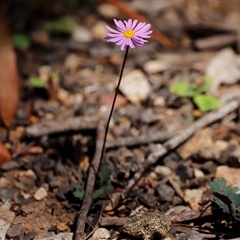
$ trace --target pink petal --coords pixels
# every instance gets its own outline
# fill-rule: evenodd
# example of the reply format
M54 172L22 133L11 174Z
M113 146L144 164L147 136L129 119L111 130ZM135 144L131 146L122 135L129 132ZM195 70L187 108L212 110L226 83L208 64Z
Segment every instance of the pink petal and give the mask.
M138 20L134 20L131 27L130 28L130 29L134 29L134 28L138 22Z
M103 40L107 40L108 43L109 41L108 40L112 38L108 36L107 36L103 38L105 39Z
M121 40L123 38L121 37L114 37L116 38L112 38L107 41L109 42L117 42Z
M140 29L145 25L147 24L142 22L141 22L139 23L138 23L134 30L134 31L138 31Z
M127 20L129 21L124 21L127 29L131 29L132 21L132 19Z
M131 47L129 48L135 48L135 47L131 39L128 39L127 44L129 46Z
M148 31L151 27L151 24L148 24L144 26L140 29L139 30L135 30L136 32L140 32L140 33Z
M114 21L117 27L121 32L125 30L126 30L126 28L124 24L121 20L117 21L119 20L114 19Z
M110 28L112 27L107 26L106 27L110 32L115 33L119 33L119 31L115 31L117 30Z
M117 42L116 41L116 45L121 45L125 40L126 39L122 38Z
M107 35L111 37L123 36L122 35L122 33L108 33Z
M121 46L121 47L122 52L125 48L126 44L126 38L125 40Z
M141 46L145 43L135 40L137 39L132 39L132 40L137 46Z
M140 33L142 34L136 33L135 35L136 37L145 38L149 38L152 36L150 34L153 32L151 31L146 33Z

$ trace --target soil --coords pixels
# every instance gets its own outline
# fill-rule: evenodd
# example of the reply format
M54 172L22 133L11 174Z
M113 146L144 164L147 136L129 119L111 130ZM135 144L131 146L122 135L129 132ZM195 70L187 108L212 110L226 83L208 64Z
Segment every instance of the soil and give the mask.
M131 214L148 212L165 214L173 222L171 239L218 239L239 238L239 221L232 222L231 215L223 212L214 201L214 197L209 190L209 182L215 178L224 178L229 186L240 186L240 165L239 110L238 102L231 111L229 103L240 96L238 81L220 82L212 92L208 88L206 92L225 100L226 114L198 127L196 125L192 134L182 137L184 133L188 134L189 127L209 114L221 111L224 105L220 106L218 110L201 111L190 97L180 97L170 92L172 84L181 81L201 86L211 61L219 52L228 47L238 56L240 50L238 35L240 19L239 15L240 3L236 2L210 1L123 1L124 9L108 1L82 2L69 9L65 9L65 4L32 7L27 4L18 12L16 3L10 15L12 22L12 34L24 33L31 43L27 49L16 48L18 67L21 80L19 105L14 122L8 134L4 126L0 130L0 138L4 146L11 154L11 161L0 164L0 193L1 209L0 220L8 222L5 239L58 239L59 234L67 234L64 239L73 239L77 228L77 215L82 207L83 197L92 163L99 144L102 140L99 136L99 127L103 121L105 126L112 102L124 55L116 45L102 40L106 33L105 24L114 27L112 19L129 19L127 8L136 11L156 28L155 35L144 46L129 50L123 78L107 137L106 149L103 162L94 185L93 200L85 220L85 235L94 239L101 239L97 235L91 235L96 229L105 228L109 234L105 235L102 239L133 239L142 235L132 236L122 232L123 226ZM46 24L67 16L75 25L73 32L47 29ZM30 82L31 77L38 77L44 84L40 87ZM156 38L157 34L164 34L171 44L166 44L163 38ZM168 141L180 135L176 145ZM163 148L164 153L153 157ZM137 173L141 173L139 180L135 181Z

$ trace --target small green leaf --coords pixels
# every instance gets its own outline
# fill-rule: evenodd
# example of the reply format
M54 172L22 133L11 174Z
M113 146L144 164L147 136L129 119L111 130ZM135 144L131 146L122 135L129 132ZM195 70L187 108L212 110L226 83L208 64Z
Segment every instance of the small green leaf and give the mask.
M175 82L177 83L173 83L170 88L170 92L177 95L177 96L184 97L192 97L198 93L197 88L198 87L194 84L190 84L185 82Z
M93 200L95 200L99 198L105 198L110 192L113 188L113 186L112 186L110 181L107 185L102 187L103 188L98 189L94 192L92 196Z
M77 198L81 200L83 199L85 191L84 190L83 186L78 183L72 183L71 182L70 187L73 191L73 195Z
M203 112L205 112L218 109L222 104L221 100L211 95L203 94L199 95L198 95L193 98L194 103L196 104L199 109Z
M219 193L223 192L226 186L226 184L227 184L225 179L221 178L222 179L214 179L214 180L209 182L210 187L211 187L210 191L213 192L219 192Z
M204 79L204 81L203 85L199 86L198 91L199 89L199 94L202 93L207 93L212 84L213 80L214 79L210 76L205 76Z
M211 187L210 192L215 196L214 201L223 211L231 215L236 221L240 221L240 195L235 192L239 191L238 187L231 187L226 185L226 180L224 179L215 179L209 183L210 187Z
M45 23L44 27L46 31L50 32L54 32L70 34L73 32L76 26L74 22L68 17L65 16L55 21L50 21Z
M204 78L204 85L210 87L213 82L213 77L208 75L207 74Z
M104 165L100 170L99 175L100 181L100 185L102 186L106 184L110 179L111 173L112 173L112 169L111 169L110 165Z
M26 35L22 34L14 34L12 38L13 44L16 49L20 49L25 50L23 49L28 49L30 45L30 41L28 37Z
M35 77L31 77L30 79L30 83L33 87L40 88L46 87L46 82L41 79L42 78Z
M77 190L73 191L73 193L74 197L79 198L77 199L82 200L84 196L84 190Z

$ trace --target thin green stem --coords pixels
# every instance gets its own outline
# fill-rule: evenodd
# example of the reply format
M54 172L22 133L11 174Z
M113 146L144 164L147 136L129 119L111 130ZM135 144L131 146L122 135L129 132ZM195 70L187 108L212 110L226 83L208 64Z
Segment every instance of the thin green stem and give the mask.
M123 61L122 67L120 73L118 82L117 86L115 90L115 93L112 104L108 119L106 125L104 136L102 149L100 158L100 162L99 167L102 165L103 157L104 155L106 142L108 130L109 130L110 121L113 113L116 101L119 90L120 85L124 69L127 58L128 53L129 49L129 46L127 46L126 49Z

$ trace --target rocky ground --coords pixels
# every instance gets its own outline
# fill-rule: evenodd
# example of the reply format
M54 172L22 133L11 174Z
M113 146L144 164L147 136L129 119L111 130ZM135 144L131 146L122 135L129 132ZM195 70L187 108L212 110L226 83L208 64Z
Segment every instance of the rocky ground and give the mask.
M209 183L215 178L224 178L228 186L240 186L240 160L239 116L240 78L239 45L240 1L175 1L139 0L111 2L112 1L97 1L81 2L69 10L54 4L48 9L31 9L28 5L21 10L14 9L11 13L13 36L22 32L30 43L24 49L18 40L15 46L21 79L20 86L21 91L19 106L8 139L5 127L0 128L1 147L0 152L0 239L16 239L27 240L74 239L79 225L84 227L85 239L134 239L138 237L146 239L163 237L170 239L239 239L239 195L232 192L215 194L225 205L225 212L215 202ZM119 19L140 18L150 22L155 30L150 41L141 47L130 49L114 113L110 124L103 163L98 173L93 171L97 179L90 179L91 166L95 164L102 140L102 134L111 105L124 55L116 45L103 41L107 33L106 24L113 27L113 18ZM91 208L85 210L87 218L78 220L78 212L83 210L84 190L90 184L94 185ZM199 94L215 97L200 103L195 99ZM12 159L5 158L2 153L7 149ZM232 201L230 194L235 194L236 204ZM231 204L237 207L231 212Z

